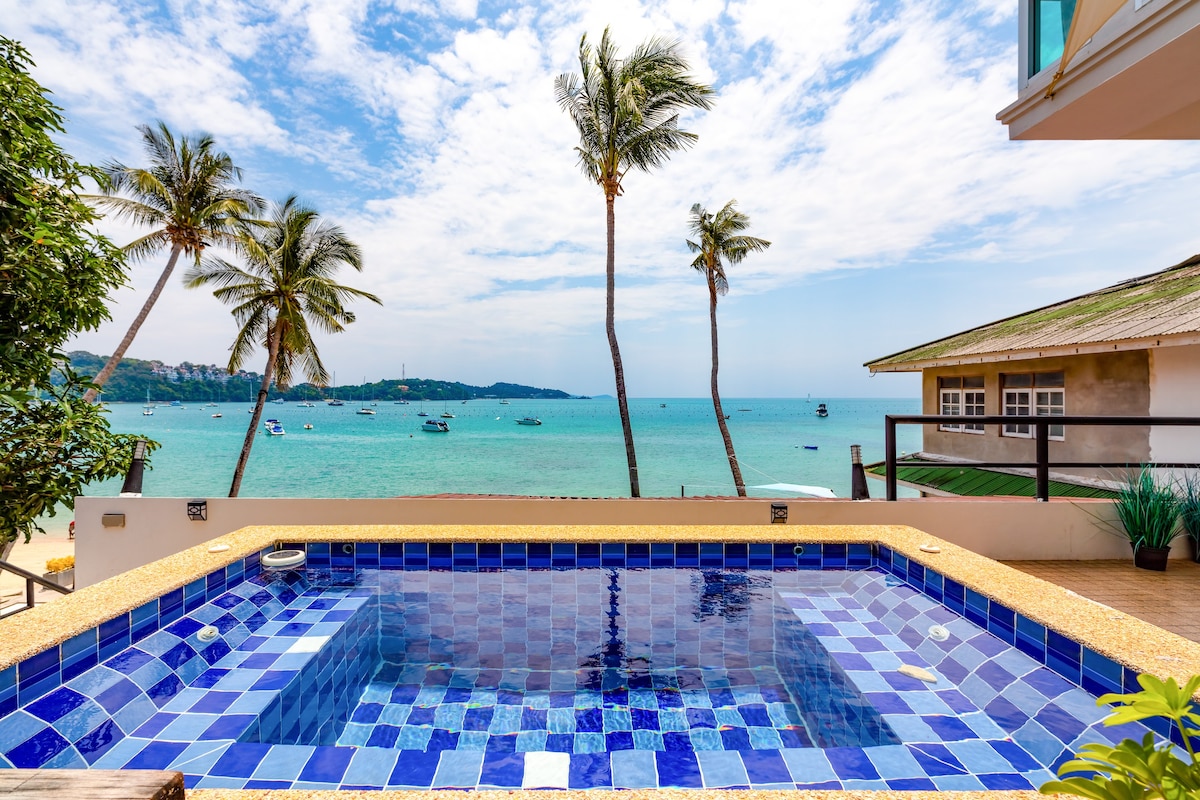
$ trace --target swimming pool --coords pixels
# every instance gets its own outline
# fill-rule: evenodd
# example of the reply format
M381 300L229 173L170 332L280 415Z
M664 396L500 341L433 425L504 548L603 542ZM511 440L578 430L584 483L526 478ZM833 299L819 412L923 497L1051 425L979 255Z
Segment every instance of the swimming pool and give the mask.
M1121 691L1133 671L885 547L870 544L632 543L306 543L307 571L263 573L257 552L0 673L0 758L17 767L171 768L185 772L189 786L220 788L716 788L977 789L1031 788L1050 778L1050 768L1086 740L1117 740L1131 731L1096 726L1103 714L1086 691ZM940 680L930 685L895 672L902 662L930 668ZM196 638L210 624L220 635L206 644ZM933 624L948 629L944 643L929 636Z

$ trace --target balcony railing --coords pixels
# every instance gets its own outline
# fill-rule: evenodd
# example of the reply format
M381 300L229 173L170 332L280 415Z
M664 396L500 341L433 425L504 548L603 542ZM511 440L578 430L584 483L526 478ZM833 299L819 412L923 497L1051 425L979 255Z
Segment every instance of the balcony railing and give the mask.
M1035 445L1035 461L979 462L957 462L918 460L906 460L905 466L960 469L966 466L981 468L1035 468L1035 500L1049 500L1049 469L1054 468L1125 468L1143 466L1127 462L1075 461L1049 461L1049 428L1061 426L1116 426L1120 427L1181 426L1200 427L1200 417L1175 417L1157 416L1135 417L1111 416L1024 416L1002 415L966 416L956 415L885 415L885 465L886 501L897 500L897 475L896 426L900 424L943 424L1021 425L1030 427ZM1165 468L1200 469L1200 463L1152 462L1150 466Z

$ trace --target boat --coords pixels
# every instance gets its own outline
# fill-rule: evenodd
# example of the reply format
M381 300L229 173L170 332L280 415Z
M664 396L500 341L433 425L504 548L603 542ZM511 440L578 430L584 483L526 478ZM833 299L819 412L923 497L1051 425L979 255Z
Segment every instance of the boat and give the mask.
M516 420L517 424L522 425L541 425L542 423L539 418L531 417L524 417Z
M217 419L218 418L222 418L222 413L218 412L211 415L211 418Z
M150 396L149 389L147 389L146 400L142 413L143 416L152 416L154 412L154 406L150 402Z
M506 399L501 399L498 404L504 405L508 405L511 403Z
M172 400L169 404L170 407L181 407L181 401L177 400Z
M342 400L334 398L326 401L327 405L331 407L338 407L346 405Z
M376 415L377 412L374 409L363 406L365 407L360 407L355 413L359 415Z
M284 399L280 397L281 398L277 398L270 401L271 403L281 405L285 403Z
M668 405L664 403L660 403L660 408L666 408L667 406Z
M355 413L359 415L376 415L376 411L371 408L368 408L365 398L365 389L362 397L360 400L360 408ZM373 400L370 405L375 407L376 404ZM366 380L365 375L363 380L365 388Z
M306 430L312 430L314 426L310 423L305 423L302 427Z
M419 411L421 412L418 412L417 416L424 417L428 417L429 415L428 413L424 411Z
M749 412L753 410L750 408L738 408L737 411L740 412Z
M422 430L430 432L449 432L450 429L448 423L440 420L426 420L422 425Z
M265 421L265 428L268 435L276 436L283 435L286 433L283 427L279 421L275 419L270 419Z
M302 401L297 404L297 407L306 408L314 408L316 405L309 401Z
M803 449L815 451L819 449L817 445L803 445Z
M820 403L817 407L815 414L819 417L827 417L829 413L825 403Z
M439 417L446 419L451 419L456 418L454 414L448 411L444 411Z
M205 404L205 407L217 407L217 403L212 402L208 402L210 403Z
M393 401L393 403L399 405L409 405L409 401L402 399L400 400Z

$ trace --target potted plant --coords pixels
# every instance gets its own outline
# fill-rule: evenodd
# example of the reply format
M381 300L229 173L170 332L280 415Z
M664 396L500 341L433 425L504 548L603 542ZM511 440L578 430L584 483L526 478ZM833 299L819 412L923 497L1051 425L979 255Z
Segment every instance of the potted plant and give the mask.
M1158 481L1151 467L1143 466L1140 472L1129 480L1118 492L1115 510L1133 549L1135 566L1146 569L1165 571L1171 543L1179 534L1180 501L1171 487Z
M64 556L64 557L48 559L46 563L46 572L42 577L64 588L74 588L74 571L75 561L74 556Z
M1186 473L1181 482L1182 491L1179 498L1180 512L1180 518L1184 532L1189 540L1191 556L1194 561L1200 562L1200 478L1192 473Z

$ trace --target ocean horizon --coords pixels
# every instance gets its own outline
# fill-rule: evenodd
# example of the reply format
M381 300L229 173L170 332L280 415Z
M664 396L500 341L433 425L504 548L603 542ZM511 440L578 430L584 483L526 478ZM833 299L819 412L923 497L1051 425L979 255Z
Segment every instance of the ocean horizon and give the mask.
M595 398L563 400L495 400L364 404L349 402L341 407L267 403L262 417L279 419L286 436L257 435L243 482L241 497L371 498L452 493L560 497L628 497L630 487L616 399ZM885 413L920 413L920 398L722 398L746 486L786 483L822 486L845 498L850 494L850 444L862 444L864 462L883 460ZM109 404L110 425L118 432L144 435L161 443L142 482L144 496L225 497L249 420L250 403L223 403L213 408L202 403L156 407L153 416L143 416L141 403ZM630 398L630 408L643 497L735 495L734 486L710 398ZM898 428L898 449L911 452L920 448L920 429L914 425ZM451 412L449 434L424 432L421 423ZM116 496L123 482L114 480L88 486L89 496ZM786 497L785 493L749 488L751 496ZM814 413L819 402L826 403L830 416L821 419ZM522 417L539 417L541 426L515 424ZM882 495L882 484L871 481L873 493ZM375 415L358 415L359 407L370 407Z

